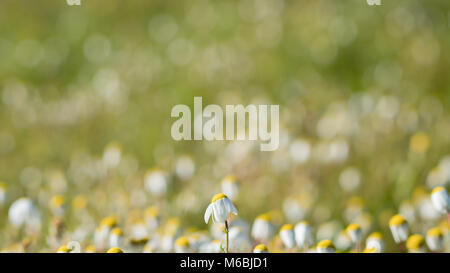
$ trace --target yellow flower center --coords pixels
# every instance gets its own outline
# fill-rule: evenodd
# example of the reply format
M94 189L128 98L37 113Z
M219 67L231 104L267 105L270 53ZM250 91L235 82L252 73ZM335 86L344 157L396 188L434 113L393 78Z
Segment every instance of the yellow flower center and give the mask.
M335 249L335 247L333 243L329 240L323 240L317 244L317 248L330 248Z
M154 206L149 207L146 211L146 214L152 217L157 217L159 215L159 211L158 207Z
M282 231L285 230L293 230L293 226L290 224L287 224L283 225L281 229Z
M123 253L123 250L118 247L112 247L114 248L110 248L107 252L108 253Z
M375 232L371 233L368 237L369 238L382 239L383 237L381 233L379 232Z
M265 251L267 251L268 250L266 246L267 245L261 244L257 244L259 245L255 246L254 250Z
M398 214L394 216L390 219L389 224L391 226L399 226L405 223L406 223L406 221L404 217L399 214Z
M429 231L428 229L427 236L439 237L442 237L443 235L442 230L438 227L434 227L436 228L431 228Z
M301 224L308 226L309 224L307 221L303 220L298 223Z
M227 197L226 195L222 193L217 193L219 194L214 195L211 201L211 203L217 202L216 201L221 199L223 198L227 198Z
M58 252L69 252L70 251L67 246L61 246L58 250Z
M116 226L117 222L116 218L111 216L109 217L107 217L102 220L101 225L103 226L112 227Z
M409 237L406 243L407 248L411 250L416 250L420 248L424 245L425 242L423 237L422 236L418 234L414 234Z
M269 222L271 219L270 215L267 213L266 214L262 214L257 217L257 219Z
M176 241L176 245L183 247L187 247L189 246L189 242L187 238L183 236L183 237L178 238Z
M234 175L229 175L227 176L222 180L225 181L232 183L235 183L236 181L236 179Z
M113 235L114 234L119 236L123 235L123 232L121 228L115 228L111 231Z
M350 224L347 228L347 232L353 231L361 229L361 227L357 224Z
M55 195L57 196L52 197L50 201L50 206L54 208L56 208L62 206L64 204L65 200L64 196L60 195Z
M443 191L446 189L442 187L437 187L433 189L432 194L433 194L437 192Z

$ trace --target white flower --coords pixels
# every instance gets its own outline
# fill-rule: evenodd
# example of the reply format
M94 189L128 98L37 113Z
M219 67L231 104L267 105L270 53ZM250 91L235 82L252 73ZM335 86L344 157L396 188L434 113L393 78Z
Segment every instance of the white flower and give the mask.
M429 229L426 235L426 242L431 251L433 251L438 252L443 250L443 243L444 239L442 231L439 227L437 227Z
M357 224L351 224L347 227L346 231L353 243L358 244L362 239L362 231L361 227Z
M268 253L268 247L267 249L266 245L262 244L260 244L256 246L255 247L253 251L253 253Z
M431 195L431 199L433 204L436 209L437 210L442 213L450 213L450 198L446 189L442 187L437 187L432 191Z
M155 195L160 196L165 195L167 191L169 181L168 176L168 175L165 171L157 169L155 169L147 172L144 179L145 187L146 190Z
M271 239L275 230L273 224L269 221L271 220L270 215L266 214L261 214L263 215L258 216L254 222L252 229L251 234L254 239L258 241L267 241Z
M230 214L239 215L236 209L230 200L226 195L222 193L217 193L212 199L210 204L207 208L204 217L205 223L209 222L210 218L212 218L214 222L225 223Z
M36 223L39 219L40 215L38 210L30 199L25 197L23 197L16 200L11 206L9 210L9 220L14 226L19 227L30 224Z
M392 233L394 240L396 243L400 243L405 242L408 238L408 224L404 217L399 214L397 214L392 217L389 222L390 229Z
M334 241L335 247L336 247L341 250L347 250L351 248L353 244L352 240L351 239L346 230L343 230L339 232Z
M385 246L381 233L377 232L372 232L368 237L366 241L366 249L375 249L375 252L379 253L384 252Z
M220 240L212 240L212 241L204 243L201 245L199 251L202 253L218 253L222 252L222 248L223 242Z
M248 235L248 234L242 226L237 226L235 221L233 224L234 226L230 228L229 233L230 245L232 246L231 249L234 252L247 252L251 251L252 245L252 243Z
M115 247L122 247L123 239L123 234L122 229L118 228L114 228L111 232L109 236L109 246L110 248Z
M239 192L239 188L236 180L234 176L230 175L228 176L226 176L221 182L221 187L223 192L232 200L236 200L238 196Z
M312 231L310 225L305 221L300 221L295 227L295 239L298 247L303 248L307 248L311 245L313 244L313 240Z
M426 252L425 241L423 237L419 234L414 234L410 236L406 242L406 246L408 250L408 252L413 253L422 253Z
M293 226L289 224L286 224L281 228L280 233L280 237L283 243L287 249L291 249L295 247L295 236L293 228Z
M183 237L179 237L175 242L175 246L174 246L176 254L177 253L186 253L191 251L190 246L189 239L188 241L187 237L181 236Z
M158 207L154 206L153 206L146 209L145 214L145 220L147 228L150 233L154 232L158 227L159 225L159 211Z
M118 166L120 162L121 158L121 147L119 143L115 142L110 142L112 143L108 144L104 151L103 158L103 162L106 168L113 168Z
M329 240L324 240L320 242L319 242L317 246L317 253L336 253L336 249L332 242Z
M7 195L6 194L6 187L4 183L0 182L0 207L4 205L5 204Z

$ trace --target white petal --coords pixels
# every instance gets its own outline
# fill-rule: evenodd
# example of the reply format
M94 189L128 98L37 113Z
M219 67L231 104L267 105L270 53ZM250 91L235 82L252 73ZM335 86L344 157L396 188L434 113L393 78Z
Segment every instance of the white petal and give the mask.
M206 224L208 224L209 220L211 217L212 211L213 213L212 204L209 204L209 205L206 210L205 212L204 219Z
M232 213L236 215L238 215L237 209L236 209L231 201L227 198L226 197L225 202L226 206L228 211L228 213Z
M213 212L216 222L223 223L227 220L229 214L224 201L225 199L223 198L213 203Z

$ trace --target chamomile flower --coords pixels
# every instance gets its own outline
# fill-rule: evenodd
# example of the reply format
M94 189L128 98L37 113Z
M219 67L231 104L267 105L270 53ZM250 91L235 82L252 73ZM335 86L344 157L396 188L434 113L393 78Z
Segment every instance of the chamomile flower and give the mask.
M425 244L425 242L424 237L418 234L414 234L410 236L406 242L406 246L408 250L408 252L417 253L422 253L426 251Z
M317 253L336 253L336 249L333 243L329 240L321 240L317 245L316 249Z
M109 237L109 246L110 248L115 247L121 247L123 243L123 232L121 228L115 228L111 230Z
M295 240L295 236L293 228L293 226L289 224L284 224L286 225L283 225L280 231L280 237L284 245L287 249L290 249L294 248L296 244Z
M437 187L435 188L434 188L431 194L431 198L433 205L435 209L444 214L449 214L450 212L450 198L448 193L446 189L442 187Z
M159 226L160 216L159 208L155 206L151 206L145 210L145 221L149 232L154 232L157 228Z
M106 168L110 169L118 166L120 162L121 158L121 149L122 151L121 145L117 142L110 142L105 148L103 155L103 162Z
M308 222L304 221L301 221L296 225L294 230L296 243L299 248L306 249L314 243L312 231L311 227Z
M365 248L363 251L363 253L379 253L377 249L373 247L371 248Z
M360 248L360 244L362 240L362 230L359 224L353 223L354 224L350 224L346 229L346 232L350 238L352 242L352 243L356 245L356 251L359 252Z
M208 223L211 217L213 221L220 223L224 223L228 218L230 214L239 215L236 209L230 200L226 195L222 193L218 193L212 198L211 202L207 208L204 217L205 223Z
M0 183L0 207L1 207L5 204L7 195L6 192L6 187L5 183L1 182Z
M351 238L346 230L343 230L339 232L334 241L335 247L343 251L347 251L348 250L354 245Z
M108 249L107 253L124 253L124 252L121 248L117 247L113 247L109 249Z
M100 224L97 228L94 234L94 243L96 247L100 250L104 250L109 242L108 243L109 237L109 235L111 231L117 224L117 220L114 216L110 216L103 219Z
M205 222L208 223L211 217L214 222L220 223L224 223L225 227L226 243L225 252L228 252L229 248L229 228L227 220L230 214L234 214L237 215L238 213L236 209L230 200L226 195L222 193L217 193L219 194L214 195L209 206L207 208L204 217Z
M61 246L57 251L57 253L70 253L70 250L67 246L63 245L65 246Z
M382 234L379 232L374 232L370 234L366 240L366 249L376 249L374 250L378 253L384 252L385 246L385 242L384 242Z
M61 246L57 251L57 253L79 253L81 249L79 243L77 242L71 241L73 242L70 242L66 245Z
M159 169L152 169L146 172L144 180L145 188L145 189L152 194L156 196L163 196L166 194L168 187L169 182L169 178L168 174L164 171Z
M211 242L207 242L201 245L199 249L201 251L199 252L214 253L218 253L222 252L222 244L223 244L221 240L212 240Z
M90 245L85 248L85 253L96 253L96 249L94 245Z
M229 231L231 250L234 252L247 252L251 251L252 243L246 230L246 229L241 226L236 226L234 221L233 226L234 227L231 227Z
M131 226L130 233L130 242L135 245L138 245L147 243L148 239L149 239L147 227L144 220L139 219L135 219L137 220L134 220Z
M25 225L31 226L40 224L40 212L30 199L25 197L23 197L18 199L10 206L8 214L9 220L13 226L17 227L21 227Z
M444 238L442 230L438 227L434 227L434 228L429 229L426 235L426 242L430 250L435 252L439 252L443 250L443 246Z
M223 193L227 195L233 201L237 199L239 192L239 188L236 179L233 175L229 175L224 178L223 178L221 182L221 186Z
M397 243L401 243L405 242L408 238L408 231L409 227L407 222L404 217L399 214L396 214L391 218L389 222L389 226L395 242Z
M56 216L61 217L64 215L65 211L65 197L62 195L56 195L52 197L49 202L49 206L51 210Z
M259 215L255 220L253 224L251 234L253 238L254 239L259 242L265 242L269 241L274 234L275 230L274 226L271 222L271 216L267 213L265 214Z
M185 253L190 252L190 244L188 238L184 236L180 237L175 241L175 247L174 245L175 252L180 253Z
M253 253L268 253L268 249L266 245L264 244L260 244L256 245L253 251Z

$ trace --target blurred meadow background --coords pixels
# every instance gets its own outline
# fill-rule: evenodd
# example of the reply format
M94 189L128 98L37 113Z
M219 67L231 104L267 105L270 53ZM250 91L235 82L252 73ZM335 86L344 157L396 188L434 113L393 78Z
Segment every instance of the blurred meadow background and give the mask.
M101 251L96 233L105 217L114 217L114 226L122 228L127 242L143 244L154 251L174 251L174 242L179 236L211 229L202 219L213 194L227 190L239 213L239 221L250 227L257 215L268 213L276 231L285 223L294 224L306 219L312 225L316 241L330 238L341 252L352 248L341 233L349 223L358 223L366 236L373 231L381 231L389 251L399 251L390 234L388 222L392 215L400 213L408 220L411 233L425 234L430 227L440 226L448 230L445 217L435 211L428 197L434 186L450 187L450 2L445 0L382 0L382 6L370 6L363 0L321 0L157 1L81 0L81 6L69 6L64 0L1 0L0 5L0 182L0 249L7 251L54 251L71 240L79 241L83 248L94 244ZM261 152L255 141L173 141L170 134L172 105L187 104L192 108L194 96L203 96L203 104L280 104L280 148L273 152ZM20 198L26 198L27 220L11 215L11 205ZM135 228L149 217L158 219L155 228ZM275 231L268 250L283 251ZM237 186L226 187L222 179L232 174ZM165 235L171 237L167 247L158 244ZM212 230L205 235L210 240L221 237Z

